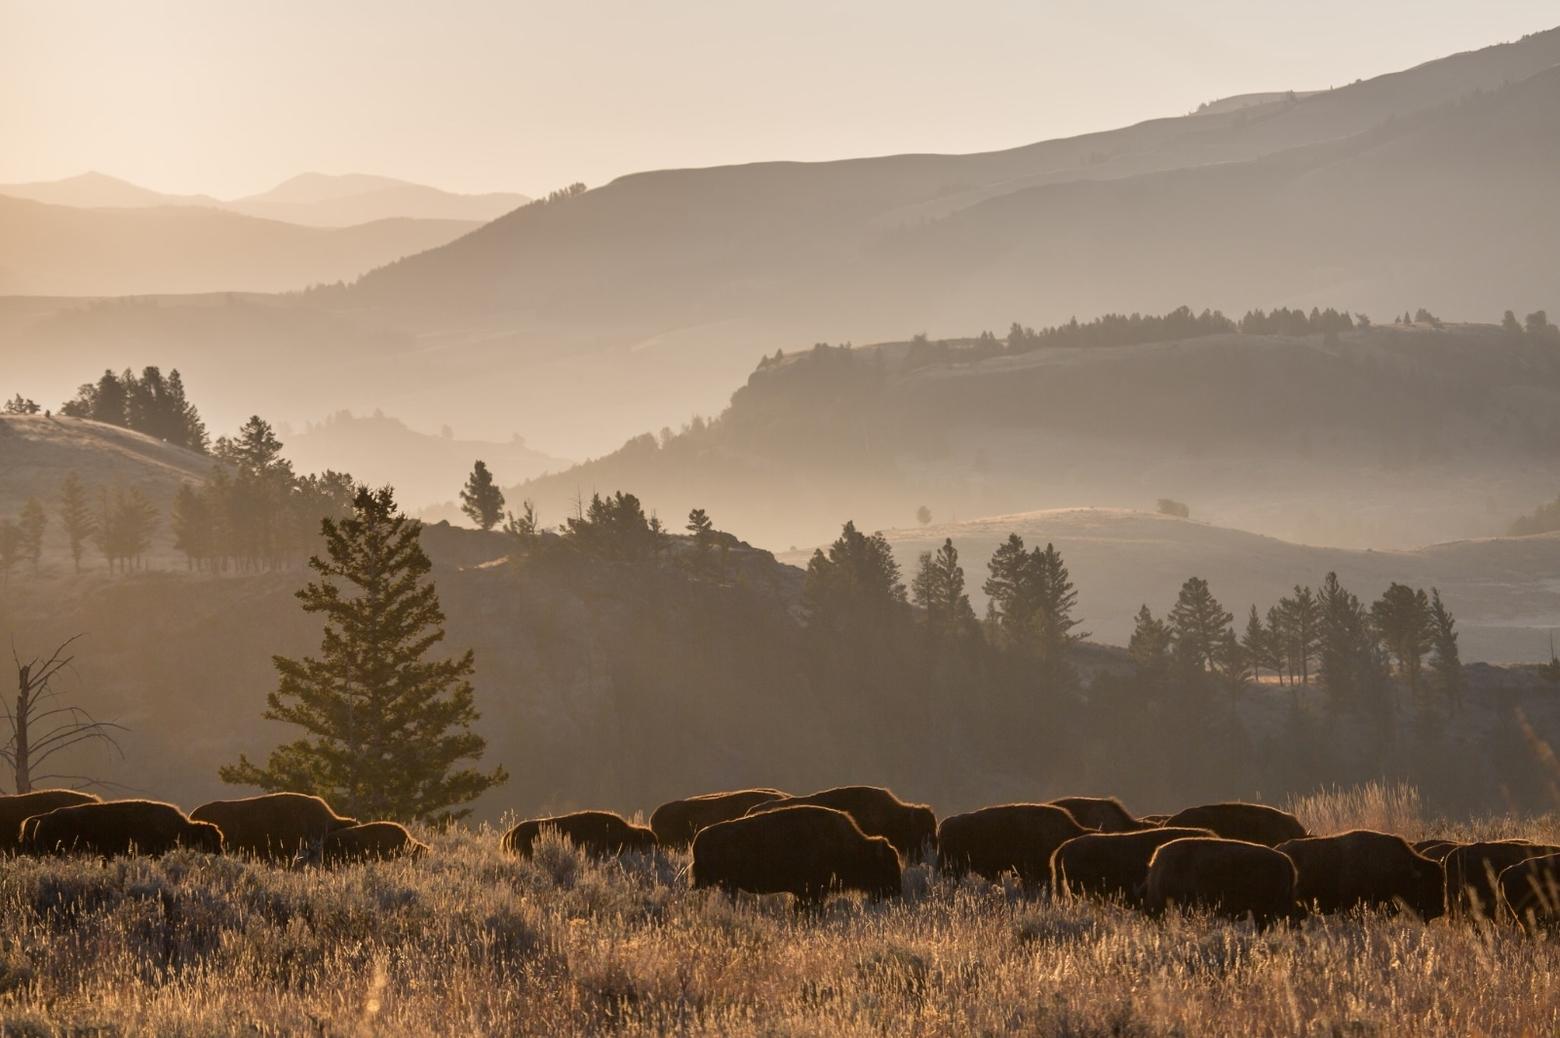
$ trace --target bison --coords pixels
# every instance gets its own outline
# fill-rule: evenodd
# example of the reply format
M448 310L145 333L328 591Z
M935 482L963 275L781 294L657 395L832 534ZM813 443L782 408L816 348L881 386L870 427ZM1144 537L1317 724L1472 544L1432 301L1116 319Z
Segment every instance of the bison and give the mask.
M693 842L692 887L717 887L733 894L739 891L761 894L791 892L800 906L820 904L831 891L856 890L878 899L897 895L901 889L900 859L893 845L884 837L866 835L849 814L829 808L807 805L762 812L712 825L700 831Z
M534 844L544 829L555 831L571 843L583 849L591 856L601 858L613 856L629 851L653 851L657 845L656 835L648 828L634 825L615 813L603 811L581 811L570 814L526 820L514 826L501 839L501 849L527 858L531 856Z
M1120 801L1113 797L1089 797L1075 796L1049 800L1048 804L1066 809L1079 824L1088 829L1108 833L1133 832L1152 827L1153 823L1141 821L1127 811Z
M223 835L218 827L207 822L193 821L174 805L146 800L120 800L67 806L28 819L23 828L23 850L38 854L94 854L106 857L135 854L160 855L181 847L217 854L223 852Z
M1110 899L1119 899L1128 904L1140 904L1142 886L1147 876L1150 860L1157 849L1164 844L1177 839L1215 836L1210 830L1189 828L1151 828L1141 831L1117 833L1087 833L1062 844L1052 856L1051 870L1057 887L1075 894Z
M1184 827L1209 829L1224 839L1255 843L1270 847L1286 841L1305 837L1307 833L1303 825L1291 814L1266 805L1240 802L1230 802L1205 805L1185 809L1173 815L1163 823L1167 827Z
M1155 915L1172 906L1204 908L1220 916L1236 919L1250 916L1259 927L1293 916L1296 867L1289 857L1267 846L1252 842L1210 837L1193 837L1174 840L1158 847L1150 861L1144 887L1144 906Z
M329 866L369 860L402 857L419 858L426 854L429 848L417 840L401 825L392 821L375 821L333 830L324 837L320 847L320 859L322 864Z
M1442 862L1451 851L1460 845L1457 841L1437 838L1422 839L1412 844L1414 850L1423 856L1437 862Z
M277 792L239 799L215 801L199 806L189 814L192 820L212 823L222 829L227 853L245 854L264 860L290 860L302 851L315 846L331 832L357 825L357 819L338 816L321 797L291 792Z
M904 861L908 861L936 851L937 821L930 807L903 803L888 789L869 786L845 786L822 791L805 796L787 797L759 804L747 811L747 816L795 806L821 806L843 811L853 819L865 834L887 838Z
M1291 858L1298 870L1296 897L1300 904L1323 914L1342 912L1358 906L1381 907L1404 906L1426 920L1441 916L1445 909L1444 875L1439 863L1419 854L1400 836L1369 830L1354 830L1334 835L1302 838L1281 843L1276 849Z
M1501 902L1523 927L1531 932L1554 929L1560 925L1560 854L1552 854L1528 859L1508 867L1499 874Z
M1482 914L1493 919L1499 915L1499 878L1504 871L1529 859L1560 853L1560 847L1538 844L1520 840L1479 842L1458 846L1446 855L1442 863L1444 869L1447 911L1457 916Z
M1088 832L1067 810L1050 804L1008 804L988 807L944 819L938 829L938 863L941 870L953 876L961 876L971 872L993 881L1005 872L1013 871L1026 887L1047 887L1052 879L1051 856L1065 842Z
M0 853L9 852L14 853L19 849L22 824L26 819L52 811L58 808L100 802L100 798L92 794L68 789L49 789L34 791L29 793L0 796Z
M662 847L682 848L689 846L698 832L709 825L739 817L755 806L789 796L784 791L768 788L755 788L713 793L668 802L656 808L650 819L650 827Z

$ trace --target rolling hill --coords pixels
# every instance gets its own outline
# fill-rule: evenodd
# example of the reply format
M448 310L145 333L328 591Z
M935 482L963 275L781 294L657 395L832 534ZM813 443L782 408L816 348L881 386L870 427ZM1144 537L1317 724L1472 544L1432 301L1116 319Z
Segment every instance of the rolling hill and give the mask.
M526 196L514 193L460 194L392 178L357 174L335 175L305 173L289 179L269 191L220 203L225 208L248 215L312 226L343 227L391 218L483 223L503 215L530 201Z
M196 206L151 206L111 209L82 209L0 196L0 295L94 296L226 291L283 292L350 278L381 262L447 242L476 226L465 221L390 219L340 229L304 227Z
M1489 325L1379 325L1329 337L1226 333L1121 346L1049 347L1011 354L994 341L962 340L920 355L912 343L802 351L759 366L717 419L662 438L638 436L617 451L509 491L511 499L533 498L548 518L562 515L579 494L628 488L665 516L681 516L694 506L772 546L818 543L849 517L871 528L900 526L923 504L942 518L1080 505L1146 508L1161 496L1186 500L1200 518L1298 541L1353 546L1408 546L1502 532L1507 518L1553 496L1553 453L1560 445L1560 335L1536 342Z

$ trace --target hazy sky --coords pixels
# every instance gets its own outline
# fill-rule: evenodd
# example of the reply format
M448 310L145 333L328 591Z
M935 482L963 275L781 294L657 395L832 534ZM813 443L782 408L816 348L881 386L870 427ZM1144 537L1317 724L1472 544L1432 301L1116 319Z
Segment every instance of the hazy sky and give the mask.
M1200 102L1252 90L1324 88L1560 24L1556 0L1048 0L936 3L913 0L666 0L367 2L356 0L191 0L187 2L0 0L0 182L51 179L95 168L165 191L237 195L261 190L300 170L379 172L462 190L546 191L577 179L595 185L632 170L778 158L815 159L906 151L980 151L1186 112Z

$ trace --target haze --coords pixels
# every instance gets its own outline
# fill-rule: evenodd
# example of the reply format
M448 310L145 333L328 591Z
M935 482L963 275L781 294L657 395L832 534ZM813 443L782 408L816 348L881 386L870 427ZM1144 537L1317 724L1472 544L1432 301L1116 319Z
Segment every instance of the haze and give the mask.
M539 194L577 180L594 186L631 171L778 159L815 160L904 152L987 150L1178 114L1220 97L1255 91L1320 89L1545 28L1555 7L1539 0L1469 3L1205 0L1179 3L1049 3L800 2L787 5L467 2L439 5L437 17L422 3L98 3L4 0L0 19L0 182L52 180L95 168L165 192L235 196L261 191L303 170L383 173L462 192L509 191Z

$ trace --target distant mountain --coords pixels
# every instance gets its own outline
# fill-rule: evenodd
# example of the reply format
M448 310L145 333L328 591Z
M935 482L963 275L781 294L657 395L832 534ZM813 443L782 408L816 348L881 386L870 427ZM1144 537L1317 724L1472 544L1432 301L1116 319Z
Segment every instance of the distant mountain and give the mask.
M901 525L923 504L941 518L1083 504L1149 508L1161 496L1190 501L1195 516L1295 540L1346 545L1408 545L1501 532L1507 517L1553 496L1553 459L1560 445L1560 334L1532 338L1487 325L1426 325L1379 325L1334 336L1225 333L1116 346L1045 347L1013 353L996 340L886 344L856 349L816 347L762 363L716 419L692 424L679 434L640 435L615 452L511 490L556 518L581 494L630 489L668 518L698 507L770 547L819 542L850 517L869 527Z
M130 208L84 209L0 196L0 295L90 296L228 291L279 292L348 279L377 264L447 242L474 228L476 223L444 220L383 220L346 228L314 228L245 216L208 207L156 205Z
M53 181L6 185L0 185L0 195L75 208L137 208L157 206L221 206L221 201L206 195L176 195L160 193L105 174L91 171L76 176Z
M299 471L309 472L333 469L351 473L355 478L376 485L387 483L395 486L401 507L415 513L444 502L453 502L477 459L483 460L499 481L521 481L551 469L563 468L568 463L529 448L518 434L508 443L458 439L452 435L433 435L417 432L398 419L378 413L358 417L343 410L301 432L284 435L285 454ZM465 523L457 505L449 504L424 516Z
M353 306L373 305L447 328L450 322L589 328L630 340L724 320L829 340L881 335L886 327L948 331L1014 317L1039 322L1126 305L1154 307L1195 287L1225 304L1346 289L1346 305L1383 311L1404 293L1460 286L1448 303L1491 311L1513 298L1539 306L1558 290L1544 284L1534 248L1560 221L1560 200L1548 188L1560 175L1544 142L1552 142L1560 29L1329 91L978 155L906 155L822 163L775 162L634 174L560 204L524 207L457 242L373 272L345 295ZM1470 254L1463 204L1483 218L1481 239L1501 246ZM1373 215L1362 228L1349 222L1364 211Z
M225 200L206 195L176 195L157 192L95 171L55 181L0 186L0 195L77 208L141 208L165 206L201 206L308 226L345 227L389 219L459 221L475 224L489 221L527 203L528 197L513 193L459 194L398 179L374 175L305 173L292 177L266 192Z

